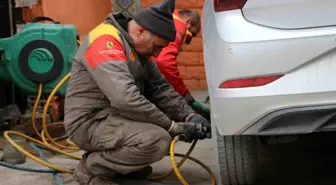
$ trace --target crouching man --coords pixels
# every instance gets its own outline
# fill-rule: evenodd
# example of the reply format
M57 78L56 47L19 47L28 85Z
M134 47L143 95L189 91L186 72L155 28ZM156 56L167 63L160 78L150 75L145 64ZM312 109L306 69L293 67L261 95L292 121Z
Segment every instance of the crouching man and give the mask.
M143 179L148 177L152 171L151 164L160 160L169 153L169 146L172 138L181 134L183 141L190 142L195 139L211 138L211 130L210 123L204 118L195 112L164 78L150 57L157 57L163 48L175 39L176 34L173 17L175 0L167 0L163 2L141 10L133 19L126 18L121 14L109 14L103 23L94 28L83 42L73 60L72 69L65 100L65 111L64 122L66 131L72 141L79 147L86 152L73 174L78 184L99 185L115 184L112 179L119 177Z

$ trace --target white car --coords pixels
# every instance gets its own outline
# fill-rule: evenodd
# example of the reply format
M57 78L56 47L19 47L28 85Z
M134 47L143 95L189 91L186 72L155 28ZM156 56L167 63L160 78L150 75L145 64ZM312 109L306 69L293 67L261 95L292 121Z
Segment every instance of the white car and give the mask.
M206 74L210 99L211 119L218 132L218 154L223 185L236 185L255 184L258 175L257 152L257 145L263 136L297 135L317 132L334 131L336 127L335 117L336 109L336 0L206 0L204 5L202 19L202 31Z

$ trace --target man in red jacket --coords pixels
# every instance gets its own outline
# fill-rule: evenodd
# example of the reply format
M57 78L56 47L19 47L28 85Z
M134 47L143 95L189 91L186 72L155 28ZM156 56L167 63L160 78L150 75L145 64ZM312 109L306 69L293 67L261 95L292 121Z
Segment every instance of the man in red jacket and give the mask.
M210 120L209 112L206 108L199 103L195 101L190 92L184 83L181 77L178 69L177 60L177 56L182 49L183 44L190 44L192 38L196 36L200 31L201 26L201 22L199 14L195 10L185 9L178 11L174 11L173 17L175 25L176 33L176 37L174 42L170 42L168 46L163 49L160 54L155 60L160 71L165 77L169 83L173 86L175 90L187 100L188 104L198 111L203 112L203 116Z

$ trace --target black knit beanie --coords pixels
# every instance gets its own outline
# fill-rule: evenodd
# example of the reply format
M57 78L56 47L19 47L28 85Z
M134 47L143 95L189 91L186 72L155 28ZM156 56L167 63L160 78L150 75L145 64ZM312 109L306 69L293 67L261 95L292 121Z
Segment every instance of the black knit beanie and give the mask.
M164 2L158 3L149 7L141 9L133 18L138 24L146 29L164 39L171 41L175 41L176 34L175 23L174 25L173 14L175 7L175 0L165 0Z

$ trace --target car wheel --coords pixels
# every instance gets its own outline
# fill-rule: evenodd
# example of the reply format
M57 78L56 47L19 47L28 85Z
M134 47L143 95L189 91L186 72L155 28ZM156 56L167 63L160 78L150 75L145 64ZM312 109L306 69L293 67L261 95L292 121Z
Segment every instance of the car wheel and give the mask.
M217 133L218 157L219 155L220 171L223 185L251 185L255 183L257 178L258 166L257 137L255 136L222 136Z

